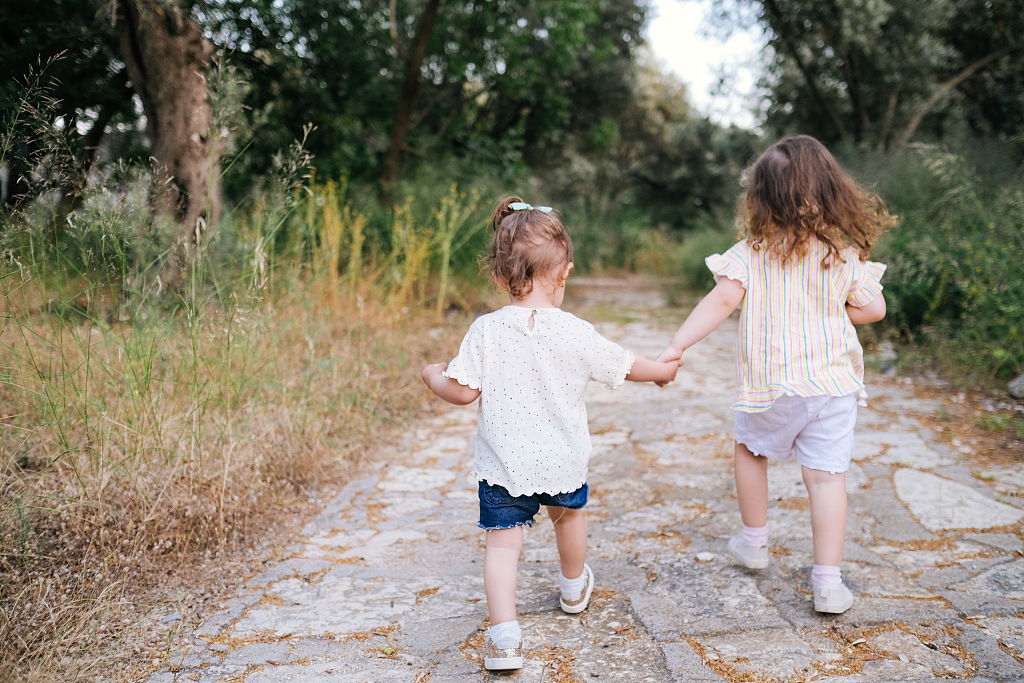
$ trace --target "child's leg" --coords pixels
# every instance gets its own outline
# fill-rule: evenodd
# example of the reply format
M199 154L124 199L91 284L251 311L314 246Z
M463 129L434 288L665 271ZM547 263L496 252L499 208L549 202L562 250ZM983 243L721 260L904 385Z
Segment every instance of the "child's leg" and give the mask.
M560 560L559 588L561 609L567 613L574 614L581 612L587 608L594 587L593 573L585 563L587 542L583 510L548 504L547 509L554 525Z
M523 531L521 525L510 529L493 530L486 532L486 541L484 571L484 585L491 624L495 625L516 620L515 594L517 579L517 567L523 544Z
M814 565L837 567L841 565L847 518L847 498L845 473L834 473L802 467L803 479L809 493L813 539Z
M735 446L735 478L737 490L737 496L743 525L747 527L764 528L767 524L768 485L767 478L767 469L768 461L766 457L756 456L743 444L737 442Z
M547 506L547 511L554 524L557 546L560 559L562 576L571 579L579 577L583 574L587 545L584 515L582 509L573 509L556 506Z

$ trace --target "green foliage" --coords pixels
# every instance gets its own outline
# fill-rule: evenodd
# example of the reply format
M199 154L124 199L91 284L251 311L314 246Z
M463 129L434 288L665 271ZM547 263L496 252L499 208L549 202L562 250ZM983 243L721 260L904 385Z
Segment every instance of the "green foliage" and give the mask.
M413 155L430 156L453 154L489 166L513 166L525 154L559 138L569 127L591 127L580 106L581 100L599 100L605 92L620 86L627 66L645 20L644 4L631 0L517 0L513 2L442 3L421 70L425 81L408 143ZM251 151L228 180L229 191L245 191L247 179L310 120L318 125L309 146L324 177L347 175L357 182L375 181L400 99L405 65L402 58L420 24L421 2L398 2L393 23L387 0L294 0L284 3L262 0L203 5L198 16L218 44L233 50L232 60L241 67L250 86L245 100L250 111ZM395 24L397 43L390 30Z
M685 285L695 291L702 292L710 290L715 284L714 277L706 265L705 258L713 254L722 253L735 244L737 240L735 227L723 225L706 225L686 235L677 248L676 255L679 271Z
M1020 116L1024 77L1019 67L1024 45L1024 15L1019 0L911 0L903 2L874 3L851 0L818 3L795 0L715 0L716 27L725 34L737 26L761 25L770 51L761 85L767 92L765 127L778 134L807 133L831 144L847 139L885 150L913 139L937 140L947 136L950 123L965 120L977 135L1014 135L1024 132L1024 120Z
M890 265L884 280L889 311L886 323L911 341L930 343L957 373L959 381L970 382L1012 378L1024 370L1024 183L1024 171L1001 145L974 145L961 148L919 145L876 168L881 175L878 190L901 220L876 250L875 257Z
M987 136L1014 136L1024 132L1024 124L1021 114L1024 109L1024 71L1020 68L1024 46L1024 9L1019 0L957 0L954 4L956 14L942 27L941 37L957 53L964 64L976 63L998 51L1006 51L1005 55L959 86L957 99L972 130L977 134Z
M11 123L18 120L17 112L26 103L26 73L30 80L45 69L45 78L41 85L49 97L50 122L60 121L72 156L80 159L91 156L107 124L119 119L134 118L132 100L124 65L116 60L119 49L117 34L110 22L106 3L94 0L26 0L0 4L0 118L4 123L3 144L11 146L11 154L1 160L12 164L10 195L16 197L29 190L19 179L32 171L32 157L38 150L35 144L36 132Z
M1024 419L1017 418L1013 412L983 412L974 417L974 422L988 431L996 433L1006 433L1016 438L1024 440ZM981 478L976 473L976 477Z
M628 233L643 232L662 225L678 235L693 229L712 214L730 209L738 193L741 170L753 159L758 141L752 132L717 125L691 113L685 86L673 75L663 73L653 56L643 49L637 62L629 67L628 87L611 91L609 99L594 103L588 114L597 119L593 127L563 136L558 147L533 165L545 193L553 203L563 206L586 226L585 238L593 238L594 249L608 251L604 256L584 245L584 254L592 256L593 264L613 264L620 268L639 238Z
M120 51L115 27L110 22L108 4L95 0L24 0L0 4L0 110L9 110L21 97L23 76L30 68L58 54L65 56L49 70L49 76L54 79L54 96L61 103L57 115L65 116L69 124L80 118L87 130L98 117L108 121L114 113L127 113L131 107L131 95L123 67L113 63Z

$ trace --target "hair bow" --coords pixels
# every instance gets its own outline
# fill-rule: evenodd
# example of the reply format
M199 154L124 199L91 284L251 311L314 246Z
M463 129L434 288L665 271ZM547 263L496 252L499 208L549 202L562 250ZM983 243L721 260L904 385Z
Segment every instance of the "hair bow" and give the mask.
M549 213L553 210L552 207L544 206L533 207L532 205L524 202L513 202L508 206L514 211L531 210L535 209L545 213Z

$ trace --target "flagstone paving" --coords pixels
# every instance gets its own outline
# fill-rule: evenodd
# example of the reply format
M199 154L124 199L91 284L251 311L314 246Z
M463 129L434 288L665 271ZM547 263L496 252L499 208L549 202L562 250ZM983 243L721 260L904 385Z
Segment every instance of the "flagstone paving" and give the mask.
M557 565L551 522L541 521L527 533L517 594L529 662L519 674L487 674L481 667L486 614L482 582L483 532L476 528L476 483L470 476L476 407L453 408L422 418L370 475L351 483L306 527L287 558L250 580L225 607L190 635L151 683L195 681L402 683L515 680L526 683L602 680L620 682L804 681L830 679L843 683L953 679L1024 682L1024 463L985 468L969 461L971 446L938 439L946 400L918 396L909 384L876 375L869 377L869 407L860 413L855 458L848 477L849 521L843 575L858 600L844 615L825 616L813 613L810 593L811 541L807 495L796 463L769 467L772 562L767 570L751 571L731 562L725 543L740 525L731 472L734 323L730 321L687 354L676 382L665 389L628 383L614 391L591 385L587 397L594 447L589 480L593 494L586 515L596 588L588 611L571 617L558 610ZM601 332L640 354L655 357L679 321L639 310L651 297L602 281L590 281L585 296L600 300L605 287L614 306L628 306L637 320L599 324Z

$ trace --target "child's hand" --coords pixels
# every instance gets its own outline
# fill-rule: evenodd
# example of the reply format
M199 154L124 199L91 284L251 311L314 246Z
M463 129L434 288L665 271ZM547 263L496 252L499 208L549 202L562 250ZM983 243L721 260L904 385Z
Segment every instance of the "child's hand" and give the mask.
M670 382L675 380L676 372L683 363L681 359L682 354L682 350L669 346L657 357L656 362L661 363L674 364L676 370L672 372L671 378L661 381L655 381L656 385L663 388Z
M682 350L669 346L656 358L656 362L660 362L677 361L680 367L682 364L681 357L683 352Z
M421 378L426 385L433 390L432 379L435 377L439 377L447 368L447 363L445 362L427 365L422 371Z
M633 365L625 379L629 381L640 382L652 382L662 387L674 380L679 366L679 361L674 359L667 362L659 362L636 356Z
M670 359L660 362L664 365L667 365L671 367L671 372L670 377L662 381L656 381L655 384L660 387L663 388L671 382L675 380L679 367L683 365L681 358L675 359L670 358Z

